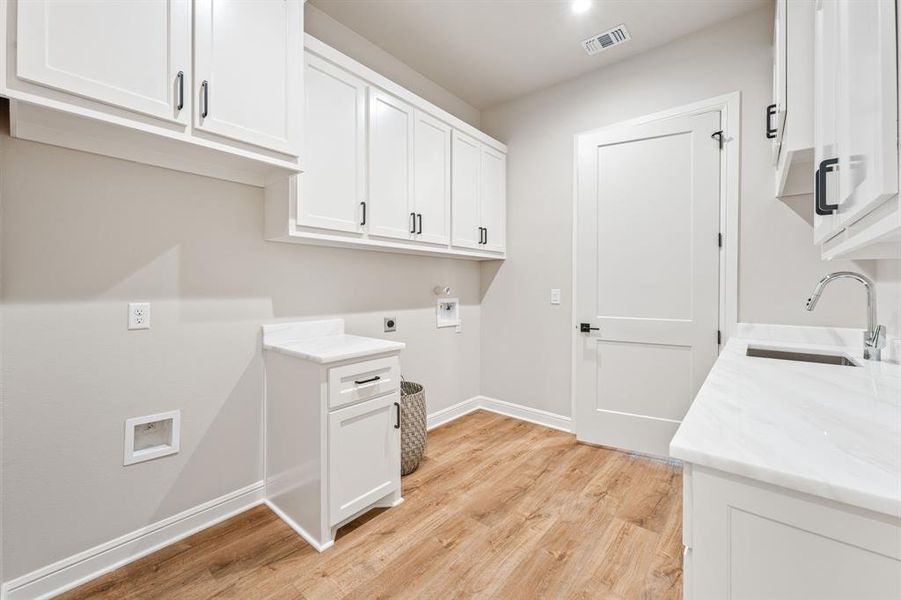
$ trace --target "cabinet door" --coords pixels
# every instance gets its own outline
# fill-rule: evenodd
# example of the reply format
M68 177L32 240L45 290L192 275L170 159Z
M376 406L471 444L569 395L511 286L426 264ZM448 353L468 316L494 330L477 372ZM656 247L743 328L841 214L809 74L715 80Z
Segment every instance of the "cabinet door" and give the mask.
M195 96L194 125L196 129L293 156L300 156L303 55L303 16L301 0L195 0L194 40L195 62L194 92Z
M188 0L169 0L153 2L74 0L63 2L51 0L29 0L17 3L17 54L16 75L23 80L121 108L174 122L187 123L189 110L184 97L190 93L190 4Z
M775 127L775 137L772 144L772 161L774 166L778 161L783 139L787 110L787 57L788 29L787 0L777 0L775 13L774 34L774 69L773 78L775 113L773 126Z
M895 2L884 0L839 0L838 7L840 92L838 98L839 172L839 218L842 224L847 224L859 218L898 192L897 109L896 71L897 67L895 20Z
M483 249L496 252L503 252L505 248L506 160L506 155L482 145L481 154L481 187L480 200L482 225L485 229Z
M836 66L838 62L838 8L835 2L826 0L817 3L815 14L814 55L814 152L815 156L814 171L825 160L838 158L837 129L837 101L839 74ZM836 215L821 215L814 213L814 243L819 244L835 234L838 223ZM838 171L831 171L825 176L826 190L825 203L836 204L838 196Z
M414 227L412 190L413 109L393 96L370 87L369 100L369 235L404 239L408 240L413 238Z
M322 58L307 53L305 61L305 99L306 123L304 155L304 172L300 177L297 221L299 225L348 232L359 232L362 228L365 193L366 86L364 82Z
M482 231L480 203L481 184L480 179L481 157L481 145L478 141L455 130L453 134L452 149L452 231L453 246L481 250Z
M418 215L416 240L420 241L445 245L449 243L450 231L450 211L451 127L418 110L415 113L413 149L414 197L415 211Z
M329 427L328 436L329 524L334 525L349 517L400 487L400 436L398 407L399 395L394 393L332 412L328 415Z

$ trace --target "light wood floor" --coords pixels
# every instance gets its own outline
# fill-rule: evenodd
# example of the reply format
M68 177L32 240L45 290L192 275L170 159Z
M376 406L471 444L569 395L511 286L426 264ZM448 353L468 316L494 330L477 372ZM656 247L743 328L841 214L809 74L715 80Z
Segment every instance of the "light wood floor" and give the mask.
M607 449L578 444L571 435L486 412L479 411L430 432L427 457L417 471L403 479L404 503L397 508L372 512L342 529L334 547L319 555L265 507L255 508L74 590L63 598L304 598L542 598L681 599L681 473L678 467Z

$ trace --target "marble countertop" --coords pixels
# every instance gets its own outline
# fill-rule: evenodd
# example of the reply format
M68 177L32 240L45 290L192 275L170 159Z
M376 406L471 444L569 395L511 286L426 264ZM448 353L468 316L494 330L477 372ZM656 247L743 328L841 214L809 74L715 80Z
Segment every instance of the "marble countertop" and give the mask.
M405 348L405 343L393 341L347 334L344 331L344 321L340 319L263 325L263 348L319 363L325 364L393 352L397 352Z
M689 462L901 518L901 365L863 360L861 334L859 330L741 325L738 332L725 346L670 444L670 455ZM811 350L844 354L862 366L856 367L816 364L745 356L748 344L777 348Z

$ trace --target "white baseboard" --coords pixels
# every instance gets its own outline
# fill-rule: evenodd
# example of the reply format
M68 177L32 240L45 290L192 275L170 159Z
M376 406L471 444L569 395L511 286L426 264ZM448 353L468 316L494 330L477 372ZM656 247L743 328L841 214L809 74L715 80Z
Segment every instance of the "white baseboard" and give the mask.
M429 430L459 418L476 410L480 409L566 432L573 432L573 420L569 417L484 396L477 396L428 415L427 420L427 426Z
M427 418L427 430L431 430L439 426L455 420L480 408L479 403L479 397L477 396L440 410L428 415Z
M50 598L76 587L246 510L264 502L264 484L260 481L127 534L26 574L3 584L2 595L5 600L30 600Z

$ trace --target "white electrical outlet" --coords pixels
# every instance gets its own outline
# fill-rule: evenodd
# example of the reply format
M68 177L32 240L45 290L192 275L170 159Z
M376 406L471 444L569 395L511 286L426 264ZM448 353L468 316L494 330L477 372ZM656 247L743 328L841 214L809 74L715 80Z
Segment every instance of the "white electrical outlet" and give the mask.
M150 329L150 303L129 303L128 308L128 330Z
M550 294L550 303L553 305L559 305L561 302L561 289L551 289Z

